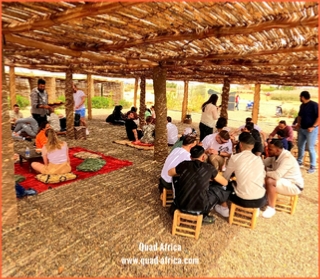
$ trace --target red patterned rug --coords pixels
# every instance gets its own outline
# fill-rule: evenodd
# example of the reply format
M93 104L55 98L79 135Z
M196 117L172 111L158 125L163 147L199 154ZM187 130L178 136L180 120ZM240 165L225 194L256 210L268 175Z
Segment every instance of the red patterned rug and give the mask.
M73 173L77 175L76 179L64 182L53 184L46 184L39 181L35 178L36 174L35 172L29 173L27 163L23 163L21 167L19 163L15 163L15 174L22 175L27 179L25 181L18 183L27 189L31 188L35 189L39 193L43 192L51 188L55 188L75 181L91 177L97 175L101 174L105 174L122 168L128 166L132 165L132 162L128 161L120 160L110 156L106 156L102 153L96 152L79 147L75 147L73 148L69 148L70 161ZM98 154L107 162L105 166L98 171L94 172L84 172L76 170L76 167L84 161L84 160L74 157L73 154L77 153L83 151Z

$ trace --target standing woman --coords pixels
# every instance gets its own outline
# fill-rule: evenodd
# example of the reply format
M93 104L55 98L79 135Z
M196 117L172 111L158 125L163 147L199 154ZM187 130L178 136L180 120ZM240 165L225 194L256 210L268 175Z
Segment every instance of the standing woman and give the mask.
M46 131L47 143L43 146L42 151L42 155L44 164L37 162L33 162L31 165L33 169L43 174L65 174L71 172L70 160L69 156L67 143L59 140L54 130L51 128Z
M213 133L213 129L215 126L215 121L218 119L219 115L219 109L216 105L218 99L218 95L216 94L212 94L208 100L202 105L202 113L200 122L199 126L200 134L200 142L208 135Z

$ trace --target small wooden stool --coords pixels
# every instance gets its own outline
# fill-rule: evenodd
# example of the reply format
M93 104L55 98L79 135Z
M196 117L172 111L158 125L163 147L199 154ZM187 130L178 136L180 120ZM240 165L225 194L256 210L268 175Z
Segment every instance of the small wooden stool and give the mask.
M294 214L296 207L298 199L298 195L290 196L283 195L279 194L277 194L276 201L276 210L286 212L291 214L292 215ZM280 195L281 197L278 196Z
M229 224L234 224L254 229L256 225L257 217L259 212L259 208L245 208L237 205L233 203L231 203L231 205L229 217Z
M203 216L204 215L195 215L183 213L179 210L175 210L174 215L174 217L172 229L172 235L180 235L189 237L194 238L197 240L199 237L202 224Z
M173 202L173 190L169 190L165 188L163 188L163 192L160 196L160 198L162 201L162 206L165 207L169 207Z

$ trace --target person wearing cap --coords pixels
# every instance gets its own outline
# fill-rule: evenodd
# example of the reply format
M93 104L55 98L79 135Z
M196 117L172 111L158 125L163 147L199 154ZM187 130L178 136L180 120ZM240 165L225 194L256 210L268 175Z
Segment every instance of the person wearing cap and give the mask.
M172 118L169 116L167 116L167 126L166 124L167 132L167 137L168 145L171 146L172 146L177 142L178 138L178 130L177 126L172 123Z
M187 160L191 160L190 155L190 149L194 146L196 145L196 137L194 136L188 135L183 139L183 143L182 147L175 148L167 157L163 167L161 173L159 184L159 189L160 193L162 193L164 188L172 190L172 177L168 175L168 170L174 167L180 163L181 162Z
M231 156L226 169L223 175L228 181L234 172L236 179L236 183L234 183L234 190L229 197L229 200L235 204L247 208L260 208L266 204L266 191L264 187L265 174L264 165L260 157L254 155L251 151L255 145L255 140L251 134L247 132L243 132L239 137L239 143L240 153ZM218 205L215 208L216 211L225 217L229 217L226 211Z
M205 162L207 157L204 148L198 145L191 148L190 152L191 156L191 161L185 161L168 170L168 175L172 176L179 176L178 181L174 186L174 194L175 192L174 202L170 210L174 212L175 208L183 212L196 215L203 214L204 216L203 222L208 223L213 223L214 221L213 217L207 215L214 206L219 203L228 210L226 202L230 194L230 190L224 190L222 186L227 186L228 182L213 166Z
M265 179L268 202L268 206L262 215L265 218L270 218L274 216L276 212L275 210L276 198L277 193L284 195L289 196L297 195L301 193L304 187L304 182L299 165L297 161L291 153L287 150L283 149L283 145L280 139L272 139L268 144L268 149L269 157L263 160L263 162L267 170Z
M216 133L206 136L202 142L202 145L205 150L205 152L208 156L208 163L212 164L217 170L222 171L222 169L225 163L225 159L230 158L231 155L233 151L233 146L228 131L224 130L222 130L218 133Z

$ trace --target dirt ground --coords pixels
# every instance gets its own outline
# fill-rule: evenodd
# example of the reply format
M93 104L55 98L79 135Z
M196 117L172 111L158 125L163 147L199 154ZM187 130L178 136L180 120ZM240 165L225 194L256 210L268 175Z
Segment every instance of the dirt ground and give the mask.
M202 226L199 241L171 235L172 221L166 208L161 207L157 186L162 164L153 161L153 152L140 150L112 143L113 140L125 138L125 129L121 127L114 127L104 122L111 110L93 110L94 119L89 122L90 135L87 140L77 141L68 139L69 146L79 146L121 159L126 159L134 162L132 166L103 175L96 176L44 192L34 197L29 197L18 201L19 221L15 227L2 228L2 277L186 277L318 277L318 172L309 176L305 169L301 169L305 180L305 189L299 198L295 215L279 212L270 220L258 216L257 227L253 230L228 224L228 220L213 212L216 218L214 225ZM140 251L141 243L148 245L172 244L181 247L181 251ZM229 113L229 127L239 127L251 113L243 110ZM278 121L270 111L269 122L258 122L264 131L269 134ZM168 111L181 133L188 125L179 123L180 112ZM163 258L164 264L141 264L149 259ZM198 130L199 114L192 114L192 126ZM15 142L15 150L24 150L26 142ZM124 264L128 258L136 258L141 262L137 264ZM190 264L178 264L179 259L189 259ZM275 108L273 103L261 105L269 107Z

